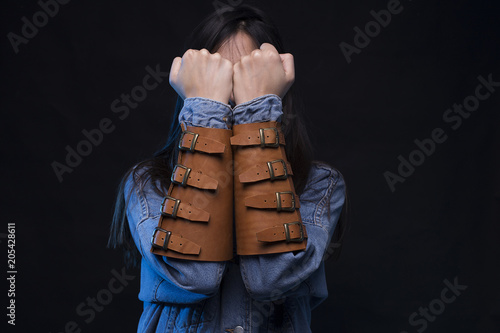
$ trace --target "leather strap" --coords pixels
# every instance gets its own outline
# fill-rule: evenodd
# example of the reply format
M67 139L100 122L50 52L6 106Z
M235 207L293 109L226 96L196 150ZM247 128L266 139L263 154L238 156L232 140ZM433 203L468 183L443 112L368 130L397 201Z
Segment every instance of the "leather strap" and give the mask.
M248 169L239 175L239 179L241 183L255 182L266 179L286 179L288 175L293 175L292 169L290 164L288 161L280 160L273 160L275 161L270 161L265 164L260 164Z
M168 235L169 232L165 230L160 228L156 228L153 234L151 244L155 247L160 248L164 250L170 250L178 252L184 254L191 254L196 255L200 253L201 247L197 244L189 240L188 239L172 233Z
M262 128L250 130L231 137L230 140L231 145L236 146L241 146L260 145L263 147L277 147L280 145L285 145L285 138L282 132L278 128L274 127L262 127ZM263 135L263 139L261 138L261 134Z
M161 207L161 211L162 215L169 216L173 218L178 217L192 221L205 222L209 221L210 214L202 209L197 208L193 206L189 203L185 203L181 202L181 200L166 196L163 201Z
M295 191L292 168L288 162L285 147L280 140L279 132L281 128L279 122L261 122L233 125L233 135L231 143L253 143L249 145L232 145L234 160L234 219L237 250L237 255L257 255L301 251L305 250L307 246L307 235L304 228L299 225L302 221L297 199L293 205L292 195ZM276 128L279 133L276 141ZM275 129L261 130L274 127ZM264 142L259 141L262 136Z
M217 189L218 185L218 181L215 179L202 173L201 171L194 171L190 168L182 165L178 163L174 168L171 177L171 181L176 184L183 186L190 186L202 189L209 189L213 190Z
M182 131L178 147L182 150L188 150L192 152L195 151L199 151L207 153L225 153L226 145L220 142L213 139L208 138L204 136L199 136L199 134L191 131Z
M232 149L230 145L232 130L215 128L187 126L186 122L180 122L182 133L176 143L179 148L175 166L171 173L171 182L162 205L157 228L152 235L150 252L156 255L180 259L196 261L227 261L234 257L233 194L234 185Z
M307 234L305 226L299 222L292 222L288 223L284 223L284 224L268 228L256 233L257 239L263 242L274 242L287 240L287 228L288 232L289 242L302 242L302 240L307 238Z
M276 209L279 211L292 211L300 207L299 197L291 191L284 192L277 192L265 194L250 196L245 198L245 206L249 207L267 209Z

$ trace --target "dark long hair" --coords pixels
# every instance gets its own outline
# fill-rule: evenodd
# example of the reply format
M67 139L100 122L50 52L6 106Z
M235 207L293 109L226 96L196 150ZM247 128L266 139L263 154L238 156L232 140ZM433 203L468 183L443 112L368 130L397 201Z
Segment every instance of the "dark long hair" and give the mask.
M132 173L137 185L140 189L150 180L158 194L163 195L170 183L170 176L179 151L177 145L181 131L178 117L183 105L183 99L178 96L167 140L164 146L151 157L127 171L119 185L108 246L113 248L122 247L125 252L125 260L127 264L137 264L139 255L131 236L126 215L126 206L124 189L125 181ZM241 5L236 7L230 7L216 11L204 19L194 30L184 44L184 50L205 48L213 53L230 37L240 31L245 32L253 38L257 45L267 42L276 47L279 54L287 53L283 45L279 32L268 16L262 11L250 5ZM298 99L293 84L282 100L283 111L282 122L282 128L285 138L287 159L291 164L294 174L293 179L296 191L299 195L303 192L311 166L312 158L312 146L302 119L303 103ZM157 182L161 188L156 187Z

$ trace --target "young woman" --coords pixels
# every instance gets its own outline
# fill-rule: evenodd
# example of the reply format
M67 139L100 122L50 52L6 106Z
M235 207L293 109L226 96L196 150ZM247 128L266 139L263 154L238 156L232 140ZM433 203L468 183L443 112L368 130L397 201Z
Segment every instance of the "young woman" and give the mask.
M312 161L310 145L293 93L294 67L292 54L285 53L277 29L261 10L246 5L209 16L194 30L186 45L186 52L173 60L170 76L170 83L179 96L166 145L150 159L139 163L124 176L118 194L109 245L125 247L128 260L141 259L141 280L139 298L145 303L138 327L139 332L310 332L311 311L328 296L323 259L332 254L332 245L343 232L343 221L339 220L345 200L345 183L340 173L325 163ZM281 159L268 163L270 176L266 167L248 177L248 172L265 155L281 152ZM200 190L194 182L208 175L215 176L217 191ZM226 172L208 169L225 158L234 160L234 185L226 164ZM271 197L264 193L251 196L262 201L248 209L248 193L262 188L273 192ZM237 143L246 139L246 133L258 129L260 134L254 143ZM206 151L199 152L203 143L220 147L218 157ZM273 221L284 217L288 222L262 226L269 214L274 214ZM221 222L233 206L234 195L234 222ZM208 217L202 224L189 217L191 213ZM224 200L217 200L218 192L227 194ZM180 163L188 164L191 157L193 171ZM185 146L186 137L194 139ZM194 228L205 228L202 234ZM248 147L235 149L240 144Z

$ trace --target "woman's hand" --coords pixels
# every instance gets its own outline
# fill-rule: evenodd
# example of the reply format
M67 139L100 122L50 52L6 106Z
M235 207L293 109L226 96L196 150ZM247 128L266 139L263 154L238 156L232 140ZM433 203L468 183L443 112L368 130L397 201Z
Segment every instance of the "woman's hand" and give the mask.
M295 78L294 65L293 57L290 53L284 54L279 54L275 47L271 44L267 43L263 43L259 49L254 50L249 54L241 58L239 62L234 65L233 84L233 91L236 104L240 104L266 94L275 94L283 98L286 93L293 83Z
M207 49L198 50L188 49L181 58L177 57L173 60L170 73L169 82L172 87L183 99L191 97L203 97L212 99L224 103L228 103L232 90L233 70L233 64L218 53L211 54Z

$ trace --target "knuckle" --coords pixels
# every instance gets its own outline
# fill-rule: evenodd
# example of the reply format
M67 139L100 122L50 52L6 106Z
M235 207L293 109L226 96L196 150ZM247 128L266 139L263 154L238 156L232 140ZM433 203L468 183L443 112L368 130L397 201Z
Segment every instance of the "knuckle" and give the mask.
M256 49L252 51L251 54L255 55L258 54L260 55L262 52L260 49Z
M188 49L184 54L183 57L190 57L194 55L196 51L197 50L192 49Z
M279 54L277 52L269 51L268 50L267 55L270 57L275 58L273 59L280 58Z
M231 61L227 59L223 59L222 62L223 60L223 64L224 66L232 68L233 66L232 62Z

